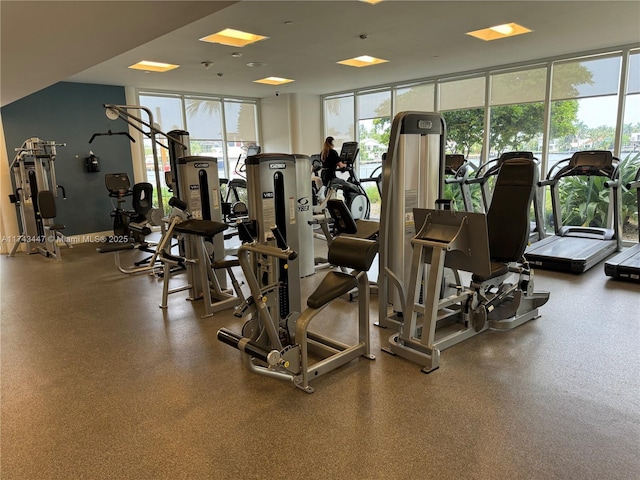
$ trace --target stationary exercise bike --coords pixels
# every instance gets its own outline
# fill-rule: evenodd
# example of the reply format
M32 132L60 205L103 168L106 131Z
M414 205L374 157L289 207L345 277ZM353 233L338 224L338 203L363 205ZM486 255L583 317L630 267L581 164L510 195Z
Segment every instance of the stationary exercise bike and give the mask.
M116 199L116 205L112 213L114 236L119 239L125 239L134 243L144 243L144 238L152 232L148 224L148 215L152 209L153 186L149 183L144 182L135 184L132 189L128 175L125 173L105 174L105 185L109 193L109 197ZM132 197L132 204L133 210L125 210L123 207L127 197Z

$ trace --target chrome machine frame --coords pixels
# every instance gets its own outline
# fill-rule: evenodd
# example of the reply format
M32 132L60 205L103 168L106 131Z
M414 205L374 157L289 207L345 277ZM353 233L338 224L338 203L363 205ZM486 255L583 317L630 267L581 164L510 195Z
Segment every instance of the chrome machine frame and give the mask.
M410 281L411 239L415 230L413 216L413 208L432 208L443 195L444 189L446 125L443 117L438 113L418 112L399 112L393 120L387 157L383 163L382 184L382 202L379 237L379 274L378 281L379 317L377 325L385 328L390 327L397 328L403 321L400 314L405 311L405 290ZM393 310L389 314L390 304Z
M58 189L62 190L62 197L66 198L64 187L58 185L55 170L56 147L67 145L53 141L44 141L36 137L31 137L23 142L21 147L14 149L17 153L10 167L15 183L15 193L10 196L11 201L17 205L20 221L20 233L19 240L14 245L9 256L14 256L21 244L25 243L27 254L39 253L60 260L59 250L55 246L59 237L70 249L71 246L67 238L57 231L52 235L45 232L53 220L42 218L37 210L37 202L38 192L47 190L52 192L54 198L58 198Z

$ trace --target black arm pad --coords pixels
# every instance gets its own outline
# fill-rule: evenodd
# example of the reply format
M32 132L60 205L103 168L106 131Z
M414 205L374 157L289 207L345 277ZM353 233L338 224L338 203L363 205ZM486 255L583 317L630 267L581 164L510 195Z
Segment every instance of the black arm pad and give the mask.
M353 237L348 237L338 236L332 242L328 252L328 260L330 264L362 271L368 271L378 251L378 242L376 241Z

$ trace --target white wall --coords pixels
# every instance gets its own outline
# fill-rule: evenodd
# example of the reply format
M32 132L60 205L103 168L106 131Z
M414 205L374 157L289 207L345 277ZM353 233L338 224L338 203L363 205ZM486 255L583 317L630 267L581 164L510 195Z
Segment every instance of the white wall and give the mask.
M19 234L15 204L10 203L8 195L13 192L10 175L9 160L2 121L2 117L0 113L0 253L8 253L13 246Z
M266 153L292 153L309 155L320 152L322 146L321 105L320 95L287 94L260 99L261 123L262 151Z

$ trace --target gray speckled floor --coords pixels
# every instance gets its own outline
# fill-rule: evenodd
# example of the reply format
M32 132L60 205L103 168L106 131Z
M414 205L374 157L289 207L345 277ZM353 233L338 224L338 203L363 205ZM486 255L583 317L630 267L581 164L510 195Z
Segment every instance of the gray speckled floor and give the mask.
M639 479L640 471L640 285L608 280L600 265L580 276L538 271L536 287L553 293L540 318L509 332L487 332L442 352L441 369L425 376L416 365L379 351L391 332L372 327L374 361L359 359L313 382L316 393L308 396L287 383L253 375L241 368L239 352L217 341L216 332L222 326L239 331L241 323L229 310L201 320L202 304L186 301L183 293L171 296L166 314L159 307L162 284L150 276L126 276L116 271L111 255L98 255L90 244L63 251L60 263L37 256L0 257L1 291L1 479L302 479ZM338 333L345 338L355 338L354 322L347 328L338 327L356 306L338 300L311 327ZM308 294L325 274L320 273L301 281ZM373 305L371 322L376 320L377 310Z

